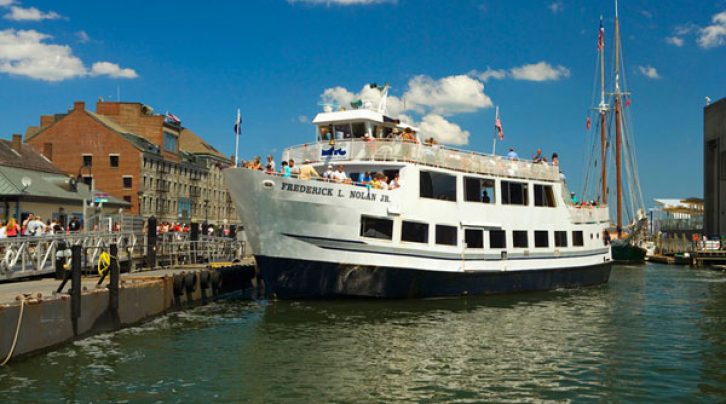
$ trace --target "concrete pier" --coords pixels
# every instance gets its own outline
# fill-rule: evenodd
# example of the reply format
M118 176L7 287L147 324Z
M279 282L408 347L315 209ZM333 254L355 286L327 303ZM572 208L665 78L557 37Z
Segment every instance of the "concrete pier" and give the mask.
M26 355L43 351L73 340L101 332L111 331L148 320L156 316L186 307L206 303L222 296L241 291L249 286L254 274L254 264L251 258L228 266L213 266L193 265L175 268L123 274L120 279L117 297L112 288L106 287L109 280L97 287L98 277L81 278L80 298L74 309L72 294L66 292L71 286L70 280L63 293L55 293L61 281L53 279L38 279L30 281L0 284L0 364L10 355L11 360L16 360Z

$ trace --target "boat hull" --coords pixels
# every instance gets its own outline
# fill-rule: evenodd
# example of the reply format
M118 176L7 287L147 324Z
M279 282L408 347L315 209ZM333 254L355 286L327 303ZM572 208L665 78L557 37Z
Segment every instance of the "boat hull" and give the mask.
M363 265L357 265L265 256L257 255L256 261L265 285L265 291L268 296L285 299L306 298L365 297L386 298L417 298L510 293L593 286L608 283L612 262L579 267L517 271L432 271L409 268Z
M618 245L613 243L611 250L613 260L618 263L625 263L632 264L645 263L645 259L647 250L641 247L626 243Z

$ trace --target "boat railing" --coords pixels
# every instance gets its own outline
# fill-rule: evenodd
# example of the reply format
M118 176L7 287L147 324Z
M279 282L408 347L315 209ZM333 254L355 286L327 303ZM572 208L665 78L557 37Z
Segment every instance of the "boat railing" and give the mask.
M367 161L384 162L408 162L423 165L485 175L551 181L558 181L560 177L559 167L525 160L512 160L504 156L489 155L437 145L422 144L392 139L377 139L371 142L360 139L336 140L333 145L326 141L299 145L288 148L283 152L283 160L293 159L299 163L306 161L333 164L340 162L363 162Z
M577 224L594 223L604 223L609 222L609 212L607 206L594 206L587 204L570 205L569 208L570 218L572 222Z

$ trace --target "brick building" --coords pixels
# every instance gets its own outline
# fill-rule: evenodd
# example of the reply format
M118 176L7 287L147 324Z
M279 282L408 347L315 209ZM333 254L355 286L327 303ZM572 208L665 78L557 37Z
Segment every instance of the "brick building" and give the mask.
M95 112L86 110L84 102L75 102L73 108L66 113L41 116L40 126L27 128L25 141L65 172L85 182L95 181L96 186L115 196L131 203L131 212L146 217L153 215L162 221L208 221L214 224L222 224L226 218L231 224L238 221L233 205L221 180L221 169L231 163L227 158L191 131L154 113L151 108L140 103L98 101Z

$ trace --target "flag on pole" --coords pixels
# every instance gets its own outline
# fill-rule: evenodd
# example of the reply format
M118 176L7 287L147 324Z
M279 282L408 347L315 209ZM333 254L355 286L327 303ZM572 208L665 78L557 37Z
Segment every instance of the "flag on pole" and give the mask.
M598 50L602 52L604 47L604 29L602 15L600 18L600 25L598 37Z
M631 99L629 98L627 98L625 103L625 107L627 107L631 105Z
M500 141L503 141L504 136L501 122L498 111L498 107L497 106L496 114L495 127L497 131L499 138Z
M181 122L180 118L173 114L168 112L166 112L166 118L167 120L177 124Z
M590 130L591 128L591 119L589 116L587 117L586 126L587 130Z
M234 131L236 135L239 135L241 130L241 124L242 122L240 110L238 108L238 112L236 120L234 126Z

